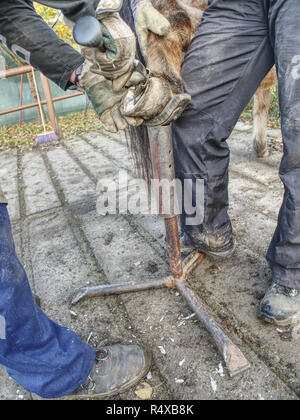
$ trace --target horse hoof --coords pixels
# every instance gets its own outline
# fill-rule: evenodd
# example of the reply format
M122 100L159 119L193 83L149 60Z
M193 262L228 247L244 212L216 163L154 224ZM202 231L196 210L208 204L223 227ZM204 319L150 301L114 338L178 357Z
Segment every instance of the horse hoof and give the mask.
M262 144L255 141L253 143L253 147L255 154L257 158L267 158L269 155L269 151L266 144Z

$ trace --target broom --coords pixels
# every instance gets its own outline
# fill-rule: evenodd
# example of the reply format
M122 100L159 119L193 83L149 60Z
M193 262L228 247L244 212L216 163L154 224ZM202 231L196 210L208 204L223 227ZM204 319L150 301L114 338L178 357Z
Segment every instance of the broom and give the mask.
M38 104L40 111L42 123L44 130L44 132L38 135L37 138L36 144L42 144L53 141L58 141L59 139L58 135L53 131L49 132L46 131L46 126L43 111L40 97L37 85L34 70L32 67L33 80L37 96Z

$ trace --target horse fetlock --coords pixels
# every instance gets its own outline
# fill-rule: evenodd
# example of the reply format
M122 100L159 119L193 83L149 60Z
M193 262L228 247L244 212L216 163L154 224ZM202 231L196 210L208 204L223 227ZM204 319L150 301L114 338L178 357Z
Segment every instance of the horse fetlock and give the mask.
M258 137L254 137L253 142L253 148L257 158L264 158L269 156L269 151L267 146L266 137L264 136L260 138Z

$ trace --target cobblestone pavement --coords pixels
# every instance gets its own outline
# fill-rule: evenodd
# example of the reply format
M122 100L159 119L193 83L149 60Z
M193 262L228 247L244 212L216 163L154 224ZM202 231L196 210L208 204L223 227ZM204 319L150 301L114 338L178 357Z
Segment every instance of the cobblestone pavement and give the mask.
M297 399L300 395L300 342L296 330L275 328L257 321L258 304L270 282L270 273L264 257L276 224L276 217L282 198L282 187L277 174L281 153L275 150L268 159L255 160L252 153L250 127L239 124L229 140L232 151L230 191L231 197L231 214L238 247L234 256L222 263L206 258L189 281L195 292L207 302L224 328L241 348L253 365L250 371L233 379L229 378L221 358L210 336L192 314L181 297L175 291L159 290L107 298L86 300L70 309L69 300L74 290L84 286L158 277L168 274L168 259L164 241L163 220L150 216L98 216L96 210L96 186L98 179L117 173L121 168L132 174L132 164L126 148L125 139L100 132L91 132L67 142L19 155L14 151L0 153L0 174L1 184L9 199L9 207L18 254L25 265L33 290L41 298L41 307L53 320L74 330L84 340L90 339L94 345L105 339L111 342L140 342L152 350L153 358L151 373L146 380L153 389L152 399L177 399L181 400L204 399ZM30 395L8 377L4 368L0 368L0 399L31 399ZM115 399L138 399L134 389ZM268 133L273 138L281 134L273 130Z

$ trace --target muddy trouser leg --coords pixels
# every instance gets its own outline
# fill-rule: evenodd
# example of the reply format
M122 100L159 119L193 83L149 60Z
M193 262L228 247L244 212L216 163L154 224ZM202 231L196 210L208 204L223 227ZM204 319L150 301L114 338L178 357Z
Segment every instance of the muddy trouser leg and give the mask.
M283 203L279 214L278 225L269 249L267 257L272 269L274 281L284 286L295 289L300 289L300 29L299 25L300 15L299 2L295 0L275 1L270 10L270 27L271 39L274 44L274 49L279 81L279 94L282 123L282 131L284 146L284 154L280 168L280 176L285 188Z
M247 1L225 0L212 0L209 7L204 14L203 21L199 27L184 60L182 71L185 89L192 97L192 102L174 126L174 147L176 175L184 185L184 180L191 179L190 186L183 189L187 197L192 194L195 211L190 215L184 210L181 219L182 231L193 237L204 236L220 239L217 241L211 240L212 245L225 243L231 240L232 230L230 219L228 215L228 179L229 149L226 142L243 110L250 100L262 80L274 63L273 49L269 40L267 2L260 0ZM196 179L204 183L204 195L195 196ZM202 221L197 220L202 212ZM197 222L193 225L193 218Z
M5 204L0 204L0 363L6 367L9 375L29 392L33 392L44 398L56 398L67 395L84 383L91 371L95 360L95 354L94 350L81 341L73 332L66 328L60 326L50 320L34 302L26 274L16 255L11 230L9 218Z

